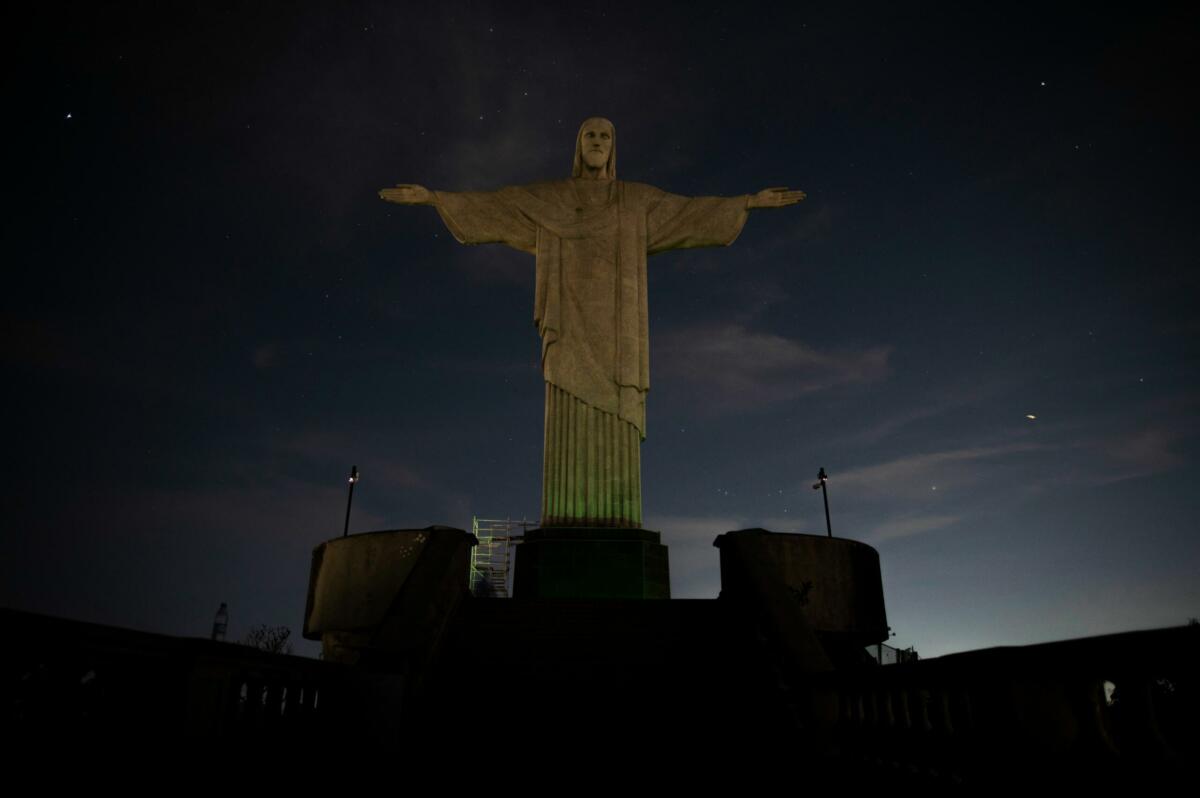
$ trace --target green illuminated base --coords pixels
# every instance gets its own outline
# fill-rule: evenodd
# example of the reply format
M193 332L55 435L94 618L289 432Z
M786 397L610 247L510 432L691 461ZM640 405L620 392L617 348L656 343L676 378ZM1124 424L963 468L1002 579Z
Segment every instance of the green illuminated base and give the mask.
M516 551L513 595L518 599L561 598L602 599L668 599L670 595L667 547L661 544L659 533L640 529L550 527L527 531Z

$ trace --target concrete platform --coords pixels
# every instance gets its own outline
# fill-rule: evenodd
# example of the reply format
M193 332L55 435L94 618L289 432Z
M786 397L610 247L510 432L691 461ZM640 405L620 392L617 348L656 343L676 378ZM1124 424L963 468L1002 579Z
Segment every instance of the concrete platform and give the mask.
M522 544L517 547L514 576L514 599L670 599L670 589L667 547L661 544L659 533L641 529L544 527L526 532Z

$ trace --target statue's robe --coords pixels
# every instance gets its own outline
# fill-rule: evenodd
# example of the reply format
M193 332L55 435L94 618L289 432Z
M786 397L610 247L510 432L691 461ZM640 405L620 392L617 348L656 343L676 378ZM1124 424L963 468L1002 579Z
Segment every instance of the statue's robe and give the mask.
M545 441L542 526L641 526L640 443L645 436L645 397L649 388L646 256L673 249L729 245L737 238L747 218L747 196L683 198L641 183L576 179L505 188L495 192L436 192L436 206L449 231L463 244L502 243L536 256L535 324L542 338L542 368L546 386Z

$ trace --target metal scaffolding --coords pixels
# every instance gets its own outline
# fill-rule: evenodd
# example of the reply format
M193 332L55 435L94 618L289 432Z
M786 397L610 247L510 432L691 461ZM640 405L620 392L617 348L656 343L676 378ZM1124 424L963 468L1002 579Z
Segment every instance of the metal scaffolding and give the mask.
M472 547L469 579L470 592L477 597L488 597L509 598L510 551L513 544L520 539L526 528L536 525L524 520L516 521L509 519L484 519L473 517L472 532L479 541L478 545Z

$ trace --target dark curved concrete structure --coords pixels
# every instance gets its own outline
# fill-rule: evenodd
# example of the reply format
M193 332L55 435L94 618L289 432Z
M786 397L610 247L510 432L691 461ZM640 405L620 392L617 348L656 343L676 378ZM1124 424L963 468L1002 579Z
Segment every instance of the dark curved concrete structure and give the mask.
M745 568L734 567L733 556L761 565L774 580L781 580L800 606L809 627L824 637L834 637L850 647L862 647L888 640L888 632L878 552L872 546L853 540L806 534L780 534L761 529L749 529L723 533L714 543L721 551L722 595L747 590L746 580L752 578Z

